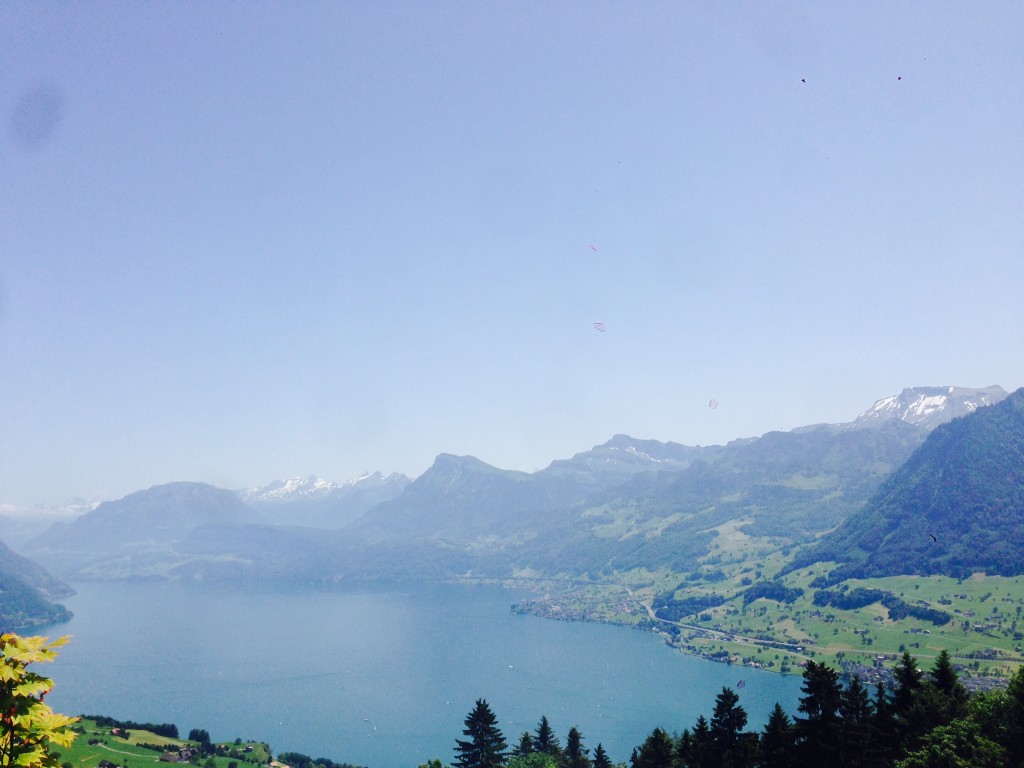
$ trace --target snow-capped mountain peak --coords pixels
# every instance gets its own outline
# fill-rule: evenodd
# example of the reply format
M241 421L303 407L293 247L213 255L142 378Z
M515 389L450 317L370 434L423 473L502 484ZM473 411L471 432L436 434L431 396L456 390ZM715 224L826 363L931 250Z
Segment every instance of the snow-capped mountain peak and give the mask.
M336 484L319 478L313 474L305 478L298 477L282 480L278 480L262 487L247 489L237 492L244 502L251 503L277 503L298 498L307 498L327 495L340 487Z
M953 419L973 412L979 408L997 403L1007 397L1007 393L1001 386L992 386L985 388L946 387L921 387L904 389L900 394L878 400L872 407L857 417L854 424L860 426L871 426L893 419L904 421L930 430Z

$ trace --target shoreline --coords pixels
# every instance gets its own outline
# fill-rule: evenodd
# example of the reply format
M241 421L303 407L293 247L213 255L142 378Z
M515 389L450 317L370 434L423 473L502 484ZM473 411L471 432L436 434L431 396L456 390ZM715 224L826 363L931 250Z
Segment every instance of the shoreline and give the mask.
M884 683L888 690L894 690L893 665L899 660L899 654L878 653L874 655L870 666L843 658L838 665L831 664L829 657L845 650L815 645L812 641L789 643L771 639L748 637L727 631L671 621L657 617L649 604L635 598L630 588L617 585L630 595L630 614L637 617L636 621L615 620L604 613L595 613L583 607L565 607L562 603L579 597L584 584L565 580L577 588L577 592L554 593L547 591L542 596L512 603L510 611L519 615L530 615L549 620L606 624L655 633L670 647L686 655L718 663L746 667L788 676L801 675L806 662L823 655L821 661L837 667L841 678L848 681L856 674L863 684L875 686ZM725 651L707 652L691 642L697 639L775 650L788 655L795 663L776 666L759 663L751 657ZM1004 688L1008 682L1008 677L974 674L961 663L956 668L960 682L971 692ZM543 586L552 584L550 580L540 580L534 583L534 591L543 591ZM637 608L642 608L647 615L641 616ZM515 585L523 588L521 581ZM684 630L690 633L684 638Z

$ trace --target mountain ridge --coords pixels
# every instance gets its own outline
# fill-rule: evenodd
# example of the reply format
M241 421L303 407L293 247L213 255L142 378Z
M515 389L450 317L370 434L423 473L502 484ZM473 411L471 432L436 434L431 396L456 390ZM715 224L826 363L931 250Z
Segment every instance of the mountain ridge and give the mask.
M1001 575L1024 574L1024 561L1018 555L1024 548L1024 387L991 406L938 426L901 467L894 471L865 507L792 561L791 569L826 560L840 563L828 581L907 573L944 575L962 577L976 570Z
M72 616L71 612L55 601L62 598L72 596L75 592L70 586L55 578L37 563L16 553L0 541L0 631L18 631L37 626L66 621Z
M167 484L105 503L73 522L37 538L32 555L58 572L82 578L199 574L212 578L218 574L301 573L303 579L334 581L354 573L386 577L388 558L401 557L393 566L407 575L481 573L495 578L521 571L593 576L636 567L684 568L707 552L718 527L733 522L744 535L766 537L782 545L804 543L847 518L928 438L928 429L907 419L907 411L871 420L869 429L854 424L818 425L731 441L724 446L688 446L615 434L609 441L532 473L500 469L473 457L442 453L416 480L377 472L341 486L309 476L250 490L264 501L246 505L238 494L202 484ZM337 494L386 488L389 496L341 514ZM275 544L306 564L279 562ZM961 401L947 398L928 412L948 411ZM317 537L302 531L330 529L339 534ZM980 390L940 388L974 398ZM131 521L117 513L140 504ZM923 387L903 391L931 398Z

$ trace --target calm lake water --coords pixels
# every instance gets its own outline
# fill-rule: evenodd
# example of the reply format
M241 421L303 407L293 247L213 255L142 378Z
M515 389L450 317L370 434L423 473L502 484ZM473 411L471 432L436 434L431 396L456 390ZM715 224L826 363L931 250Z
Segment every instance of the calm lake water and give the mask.
M800 679L690 658L672 650L651 633L597 624L567 623L511 614L509 607L519 595L497 587L464 585L379 587L332 591L245 590L165 583L75 585L79 593L65 603L76 615L70 623L49 628L47 634L74 636L55 663L39 668L57 683L47 702L65 714L103 714L127 720L175 723L184 737L191 728L206 728L214 740L241 738L268 741L275 752L292 751L379 768L414 768L434 756L449 764L466 716L477 698L487 699L510 746L546 714L563 744L569 728L577 724L589 749L601 741L613 761L625 761L656 725L675 732L691 726L701 712L710 717L716 693L744 678L740 701L750 717L749 728L761 728L776 700L792 715L799 695Z

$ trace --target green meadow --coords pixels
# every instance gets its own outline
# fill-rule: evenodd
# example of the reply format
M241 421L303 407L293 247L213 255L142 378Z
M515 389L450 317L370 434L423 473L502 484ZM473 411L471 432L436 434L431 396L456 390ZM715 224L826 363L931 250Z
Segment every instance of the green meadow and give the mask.
M891 666L905 649L926 669L943 648L966 676L1006 678L1024 662L1024 577L973 576L964 580L942 576L900 576L846 581L829 589L883 589L913 607L935 609L951 616L949 622L942 625L910 616L895 619L880 601L853 610L814 605L814 580L829 572L835 564L822 562L776 579L786 588L803 590L791 603L762 598L744 604L743 593L755 583L774 580L790 557L784 542L742 533L743 520L719 526L709 554L690 572L636 570L620 574L613 583L576 584L531 602L530 611L554 618L593 620L651 628L665 635L667 641L686 653L798 675L801 662L811 659L839 667L845 662L871 667ZM723 603L669 622L655 617L650 608L658 595L677 598L723 598Z
M127 737L113 735L111 727L98 725L94 719L84 718L73 727L79 734L71 746L59 749L60 755L59 759L64 768L97 768L102 760L127 768L161 762L160 757L165 752L176 752L181 748L189 749L198 754L200 746L199 742L185 739L173 739L144 730L128 729ZM199 756L198 764L207 768L245 768L250 765L266 765L270 760L270 753L265 743L236 741L238 742L213 743L214 754ZM176 763L163 763L171 766Z

